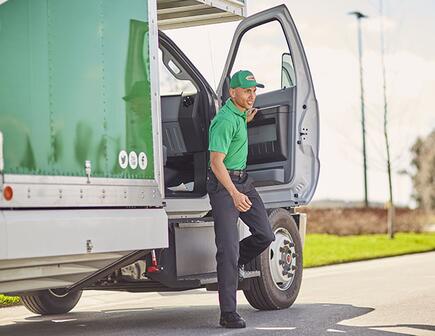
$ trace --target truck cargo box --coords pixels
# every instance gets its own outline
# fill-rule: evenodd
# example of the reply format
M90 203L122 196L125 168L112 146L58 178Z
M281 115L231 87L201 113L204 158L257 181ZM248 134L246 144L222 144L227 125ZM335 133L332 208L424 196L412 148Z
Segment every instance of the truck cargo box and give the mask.
M152 26L153 15L146 0L129 1L128 7L123 1L91 1L9 0L0 7L1 32L0 43L2 54L0 65L0 130L3 135L3 183L13 189L13 197L0 203L0 207L45 207L162 206L159 188L160 164L159 138L159 117L155 97L158 93L157 83L153 78L152 58L155 51L156 27Z

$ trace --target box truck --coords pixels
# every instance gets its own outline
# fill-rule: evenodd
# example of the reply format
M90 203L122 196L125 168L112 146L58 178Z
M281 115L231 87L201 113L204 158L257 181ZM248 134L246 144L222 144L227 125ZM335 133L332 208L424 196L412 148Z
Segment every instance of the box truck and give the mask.
M244 66L258 73L252 66L257 55L264 71L279 73L279 84L258 94L255 104L259 111L253 121L248 124L249 143L248 170L266 206L276 239L268 249L246 267L251 271L239 286L252 306L261 310L288 308L297 297L302 279L303 243L307 217L295 209L313 198L319 175L319 127L318 108L309 68L300 37L287 7L281 5L247 17L247 1L239 0L73 0L8 0L0 6L0 293L20 296L24 305L36 314L66 313L75 306L84 290L112 290L134 292L180 291L197 288L215 290L217 286L213 218L206 189L208 162L208 126L221 105L228 99L229 80L243 45L248 46L249 63ZM164 32L171 29L220 23L239 19L216 92L184 53ZM284 52L264 50L268 40L280 39L285 42ZM250 234L241 220L238 224L241 239ZM254 45L243 42L254 31ZM198 38L189 30L184 37L191 41ZM276 34L261 32L273 24ZM195 40L200 50L203 41Z

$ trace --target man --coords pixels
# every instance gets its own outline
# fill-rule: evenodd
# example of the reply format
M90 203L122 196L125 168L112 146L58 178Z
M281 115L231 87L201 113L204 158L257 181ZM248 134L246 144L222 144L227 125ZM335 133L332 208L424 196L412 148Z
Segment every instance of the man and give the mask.
M211 122L209 133L210 166L207 186L214 219L218 281L219 300L221 313L220 325L229 328L246 328L246 323L236 311L236 293L238 285L239 274L243 274L242 267L268 247L275 238L263 203L246 172L246 166L248 151L248 144L247 123L251 121L257 112L253 107L256 96L256 88L265 86L256 82L255 78L250 71L243 70L235 73L231 78L229 91L230 97ZM239 216L248 226L252 235L239 242L237 224Z

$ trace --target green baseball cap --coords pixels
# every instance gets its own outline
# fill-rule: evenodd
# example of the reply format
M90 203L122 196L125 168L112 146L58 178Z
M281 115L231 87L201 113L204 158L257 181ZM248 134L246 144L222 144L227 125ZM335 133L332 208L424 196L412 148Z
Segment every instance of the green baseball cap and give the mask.
M230 87L233 88L244 88L257 87L264 88L264 85L256 82L254 75L250 71L246 70L240 70L233 74L230 81Z

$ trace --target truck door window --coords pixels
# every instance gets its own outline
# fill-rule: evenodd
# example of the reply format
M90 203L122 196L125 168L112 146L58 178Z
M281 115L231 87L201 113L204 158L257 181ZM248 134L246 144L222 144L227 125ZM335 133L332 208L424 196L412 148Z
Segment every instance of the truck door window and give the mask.
M278 90L282 88L282 68L285 66L287 70L293 68L292 60L289 48L282 27L278 21L272 21L253 28L248 31L242 36L233 67L231 73L244 69L252 71L256 77L257 81L264 84L265 88L259 90L259 93L263 93ZM285 87L295 86L294 77L294 70L292 84L286 77Z
M282 63L281 84L281 88L288 88L292 87L296 85L295 71L294 71L292 59L290 54L285 52L282 56Z
M164 64L161 50L159 50L159 57L160 79L159 77L160 85L160 92L161 96L174 95L178 94L189 95L196 94L197 90L193 84L190 80L179 79L175 76L181 73L181 71L173 61L168 61L168 67Z

